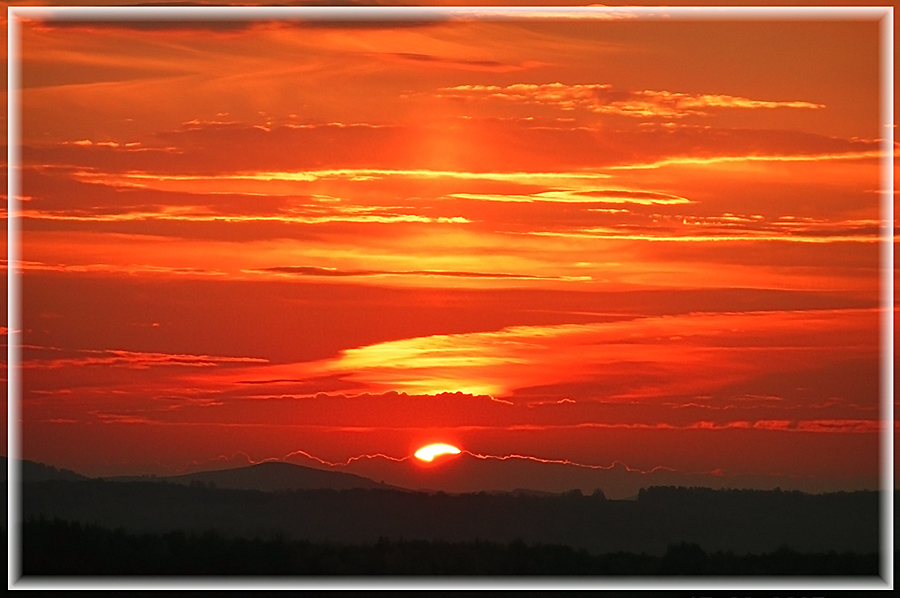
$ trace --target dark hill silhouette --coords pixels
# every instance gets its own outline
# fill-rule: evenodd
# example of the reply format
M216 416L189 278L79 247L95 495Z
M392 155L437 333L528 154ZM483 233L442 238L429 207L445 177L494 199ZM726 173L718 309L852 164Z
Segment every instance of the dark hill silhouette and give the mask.
M55 480L68 481L73 481L86 480L90 478L66 469L59 469L55 467L41 463L22 459L21 464L20 480L24 482L39 482ZM9 458L3 455L4 471L4 481L9 479Z
M206 471L167 477L125 477L105 478L109 481L149 481L154 480L189 485L193 483L201 483L225 489L272 491L293 490L314 490L327 489L338 490L361 489L399 489L358 475L342 472L327 471L283 462L262 462L261 463L245 467L213 471Z

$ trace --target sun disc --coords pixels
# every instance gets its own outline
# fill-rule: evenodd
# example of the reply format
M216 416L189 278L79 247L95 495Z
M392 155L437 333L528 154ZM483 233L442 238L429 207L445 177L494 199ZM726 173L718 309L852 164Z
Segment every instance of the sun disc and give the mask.
M460 449L448 444L439 443L437 444L432 444L421 448L414 453L415 457L421 460L431 462L436 456L444 454L460 454Z

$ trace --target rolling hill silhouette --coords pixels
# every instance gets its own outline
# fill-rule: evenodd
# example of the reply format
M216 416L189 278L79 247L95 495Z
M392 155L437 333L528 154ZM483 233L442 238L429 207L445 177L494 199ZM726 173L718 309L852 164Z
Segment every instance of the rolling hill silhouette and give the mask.
M358 458L347 465L335 469L415 491L458 493L482 492L508 492L527 490L540 493L561 494L577 488L589 495L599 488L608 499L619 500L633 498L641 489L656 486L675 486L721 488L772 489L776 486L786 490L799 490L809 492L831 492L843 489L832 481L769 475L719 475L709 472L691 473L661 468L644 472L616 463L604 468L593 468L570 463L544 462L522 458L480 458L465 454L439 457L432 464L422 464L416 459L409 459L399 462L379 456ZM291 462L316 467L312 460L299 456L291 458ZM865 480L860 480L857 489L866 489Z
M86 480L90 478L66 469L59 469L55 467L41 463L27 460L21 460L20 480L24 482L38 482L54 480L69 481ZM9 474L9 458L3 455L4 473L4 481L8 480Z
M327 489L338 490L361 489L400 489L400 488L377 482L368 478L349 473L323 470L282 462L273 461L237 468L212 471L206 471L167 477L121 477L105 478L109 481L148 481L152 480L189 485L193 483L211 484L218 488L229 489L270 491L287 490L314 490Z

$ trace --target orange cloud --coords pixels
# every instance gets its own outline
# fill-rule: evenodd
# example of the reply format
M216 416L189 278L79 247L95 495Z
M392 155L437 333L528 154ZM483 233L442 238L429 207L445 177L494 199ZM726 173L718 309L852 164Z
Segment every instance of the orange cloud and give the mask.
M469 272L430 270L395 271L379 270L343 270L332 268L327 268L304 266L282 266L262 269L263 272L301 276L334 277L371 277L394 276L439 277L487 279L557 280L589 280L591 277L553 277L523 274L479 272Z
M282 378L305 379L313 376L338 375L361 392L383 392L394 390L417 394L457 392L515 398L517 390L545 387L551 394L575 390L582 399L630 400L705 393L766 372L786 372L806 366L814 354L817 361L846 359L849 352L868 358L876 353L875 326L876 310L847 310L827 312L793 312L725 315L699 314L674 318L649 318L594 324L506 328L498 331L432 336L391 341L342 351L336 360L262 368L252 375L261 379ZM844 338L839 348L834 343L837 336ZM248 370L237 374L247 381Z
M567 112L579 108L602 114L612 114L636 117L680 118L692 115L707 115L710 109L732 108L755 109L791 108L796 109L822 109L825 105L802 101L774 101L758 100L719 94L707 94L693 95L682 93L649 90L633 91L616 89L610 84L593 84L567 85L557 82L544 84L514 84L505 86L487 85L461 85L440 89L436 96L453 99L501 100L518 103L551 106Z
M267 128L250 125L199 125L158 134L154 144L135 148L68 144L25 146L22 154L26 165L66 164L85 171L86 178L126 172L130 183L145 183L156 176L164 179L228 175L238 179L307 181L330 176L364 176L396 173L469 178L468 173L477 173L484 178L517 180L516 173L564 173L570 177L609 174L577 172L589 168L633 167L682 162L711 163L746 160L777 160L860 159L880 156L881 147L877 140L839 138L796 131L689 126L672 128L661 124L627 128L562 126L549 128L528 122L472 118L446 122L436 119L421 123L378 127L325 125L305 128L284 125ZM243 153L226 151L235 146L244 147Z
M623 189L593 189L588 188L568 191L545 191L529 195L513 194L492 194L452 193L449 197L486 201L515 202L549 202L572 203L600 203L653 205L658 204L664 205L685 204L693 203L689 199L670 194L654 192Z
M396 53L371 54L373 57L395 62L403 62L438 68L444 68L461 70L500 73L514 72L546 66L545 64L537 61L527 61L516 64L494 60L450 58L428 54L407 52L394 52Z
M211 367L230 364L252 364L267 363L269 360L257 358L174 354L117 350L81 350L76 352L84 356L55 359L25 359L21 364L23 368L50 369L69 367L88 367L92 366L115 367L124 367L138 369L144 369L156 366L172 366Z

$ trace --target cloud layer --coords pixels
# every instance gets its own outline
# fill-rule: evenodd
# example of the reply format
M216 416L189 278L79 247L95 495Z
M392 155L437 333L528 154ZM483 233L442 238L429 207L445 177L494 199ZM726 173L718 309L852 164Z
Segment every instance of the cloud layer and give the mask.
M85 471L172 470L234 454L249 462L291 456L374 475L430 441L459 445L468 457L521 473L542 461L597 475L582 483L696 480L762 484L787 479L797 488L852 488L877 479L879 425L879 249L890 229L880 212L878 35L873 23L605 22L601 19L470 20L425 23L75 24L29 22L22 25L22 195L10 204L22 219L21 261L3 265L22 281L24 456Z
M757 100L720 94L709 94L693 95L679 92L644 90L633 91L614 88L611 84L589 84L567 85L557 82L540 84L518 83L502 87L494 85L460 85L439 90L439 97L468 100L494 100L554 107L563 111L582 109L601 114L610 114L637 117L681 118L687 116L706 116L711 110L732 108L755 109L790 108L795 109L823 109L825 105L802 101L777 101Z

